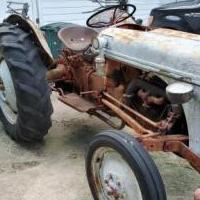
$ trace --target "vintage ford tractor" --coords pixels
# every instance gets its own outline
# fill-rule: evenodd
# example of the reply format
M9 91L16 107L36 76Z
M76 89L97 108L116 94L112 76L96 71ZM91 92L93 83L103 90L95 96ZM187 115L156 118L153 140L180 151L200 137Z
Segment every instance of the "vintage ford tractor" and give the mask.
M115 130L110 130L95 136L89 146L86 158L86 167L89 185L95 200L167 200L163 182L155 165L146 150L172 152L188 160L194 168L200 172L200 125L199 121L200 115L200 36L166 29L151 29L128 22L135 10L135 6L126 4L126 8L118 6L110 7L100 11L91 16L87 22L88 27L73 25L60 30L58 36L65 46L58 59L53 60L50 51L42 33L30 20L18 15L10 15L0 26L0 76L1 80L0 91L0 117L8 134L12 138L19 142L34 142L42 139L47 132L51 125L51 115L53 111L50 99L50 90L58 92L59 100L79 111L94 115L110 125ZM132 129L132 136L119 131L126 125ZM130 13L124 11L128 9Z

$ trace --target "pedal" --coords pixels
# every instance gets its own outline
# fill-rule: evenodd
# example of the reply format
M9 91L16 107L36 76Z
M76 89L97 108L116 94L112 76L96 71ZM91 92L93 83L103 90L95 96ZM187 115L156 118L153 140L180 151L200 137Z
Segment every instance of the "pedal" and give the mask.
M96 105L86 100L78 95L74 93L69 93L69 94L62 96L61 95L58 99L69 106L80 112L87 112L92 109L95 109Z

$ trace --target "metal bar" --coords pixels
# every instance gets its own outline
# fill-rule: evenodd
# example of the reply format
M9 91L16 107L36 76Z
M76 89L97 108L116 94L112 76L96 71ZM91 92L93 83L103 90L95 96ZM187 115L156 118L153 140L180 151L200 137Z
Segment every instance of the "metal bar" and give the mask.
M145 148L149 151L158 151L171 152L176 154L187 160L199 173L200 171L200 156L194 153L189 147L184 144L184 142L188 141L188 137L183 135L171 135L167 136L163 136L155 138L151 138L142 140L139 139L139 142L142 143Z
M89 111L89 114L91 114L97 117L98 118L106 123L110 126L114 128L114 129L121 130L123 128L124 128L125 125L123 121L121 119L121 124L119 125L116 124L109 119L104 116L96 111L92 111L91 113Z
M161 135L163 136L158 136L154 138L153 137L149 138L138 138L139 142L143 144L147 150L152 151L164 151L164 147L166 142L174 141L177 142L188 142L188 136L182 135Z
M191 165L199 172L200 172L200 156L199 156L189 149L190 148L186 146L186 145L181 142L173 141L169 141L168 143L167 141L164 147L164 151L169 152L167 151L171 152L171 151L179 155L190 162Z
M113 97L109 94L105 92L103 94L104 98L107 98L112 102L118 106L122 108L126 111L131 114L137 119L139 120L137 121L144 122L142 125L147 127L144 128L150 127L150 128L155 130L159 129L159 127L158 123L155 122L147 118L136 111L127 106Z
M134 119L126 113L120 108L119 108L105 99L102 99L102 103L108 107L117 115L124 121L132 128L136 131L136 133L144 135L145 134L153 134L155 133L150 130L146 129L142 126Z

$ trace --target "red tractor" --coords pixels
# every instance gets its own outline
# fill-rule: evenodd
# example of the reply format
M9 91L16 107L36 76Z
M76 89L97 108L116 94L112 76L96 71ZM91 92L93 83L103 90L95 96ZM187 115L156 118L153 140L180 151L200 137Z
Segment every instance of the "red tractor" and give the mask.
M59 58L54 60L42 33L29 19L16 14L8 17L0 26L0 76L1 80L0 101L0 117L8 134L18 142L37 142L45 136L51 126L51 115L53 111L50 98L51 90L58 92L60 101L80 112L84 112L99 118L115 129L96 135L89 146L86 161L86 167L89 185L95 200L166 200L166 194L161 177L154 163L146 150L157 151L173 152L188 160L200 172L199 118L200 76L199 68L200 62L200 36L171 30L159 29L152 30L147 27L137 25L131 18L136 9L133 5L126 4L108 7L92 15L87 22L88 27L73 25L60 30L58 36L65 46L61 51ZM130 127L133 135L128 135L120 130L126 125Z

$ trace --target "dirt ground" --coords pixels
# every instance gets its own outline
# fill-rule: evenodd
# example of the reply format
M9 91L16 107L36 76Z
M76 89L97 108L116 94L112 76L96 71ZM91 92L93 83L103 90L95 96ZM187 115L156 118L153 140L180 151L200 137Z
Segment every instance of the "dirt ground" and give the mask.
M55 96L52 97L55 111L52 117L53 121L53 125L49 133L45 138L43 143L30 146L21 146L12 141L5 133L1 124L0 125L0 200L92 200L85 174L84 161L84 157L87 145L92 136L101 131L110 128L106 125L97 119L89 116L85 114L81 114L73 110L56 100ZM192 194L194 189L200 185L200 175L185 161L172 154L160 153L152 154L152 155L159 168L164 180L169 200L192 200Z

